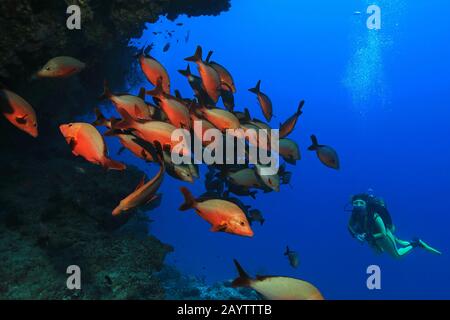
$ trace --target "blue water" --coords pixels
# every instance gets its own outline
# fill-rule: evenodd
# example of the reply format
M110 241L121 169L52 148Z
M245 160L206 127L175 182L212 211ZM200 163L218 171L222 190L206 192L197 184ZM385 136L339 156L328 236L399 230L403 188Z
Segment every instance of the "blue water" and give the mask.
M155 220L150 232L176 249L166 260L186 273L207 277L207 281L221 281L233 278L237 275L231 260L236 257L250 273L293 276L312 282L330 299L450 299L449 217L450 145L450 61L449 26L446 19L450 8L448 1L370 1L360 0L324 1L233 0L231 10L216 17L178 18L184 25L180 27L164 19L154 25L147 25L141 38L131 40L130 45L140 47L146 43L155 43L152 55L165 65L170 75L173 90L177 88L188 98L192 94L185 78L175 70L186 68L185 57L192 55L197 45L202 45L204 52L214 50L213 59L227 67L232 73L238 90L235 97L237 111L249 106L253 116L263 118L254 96L247 89L253 87L258 79L262 79L262 90L272 98L275 117L270 124L274 127L293 113L301 99L305 99L304 113L291 137L301 146L302 160L288 168L294 173L291 187L284 185L279 193L259 194L256 201L245 197L244 202L262 210L266 219L264 226L254 225L255 237L247 238L209 231L210 226L192 211L182 212L177 210L183 200L178 187L185 184L196 196L204 192L203 179L193 185L177 181L167 176L161 189L163 196L163 205L149 214ZM419 249L399 261L387 255L376 255L370 248L355 241L347 231L348 213L343 210L351 194L365 192L369 187L387 201L399 238L408 239L418 236L443 251L443 256L432 255ZM312 133L318 136L319 142L333 146L339 153L342 169L335 171L324 167L313 153L307 151ZM369 30L366 26L366 8L371 4L378 4L382 11L382 30ZM373 263L381 267L381 290L368 290L366 286L366 268ZM298 269L291 268L283 254L286 244L299 253L300 265ZM176 30L170 49L165 53L161 50L168 40L153 35L152 30ZM125 153L118 158L136 164L150 175L156 171L156 165L145 165ZM190 33L189 43L183 41L188 29ZM142 86L151 87L146 81L142 80ZM361 11L362 15L354 15L353 11Z

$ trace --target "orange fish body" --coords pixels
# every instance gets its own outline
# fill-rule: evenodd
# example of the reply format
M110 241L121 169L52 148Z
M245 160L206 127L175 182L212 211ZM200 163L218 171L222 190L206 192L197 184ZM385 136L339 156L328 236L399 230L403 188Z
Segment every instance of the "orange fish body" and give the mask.
M104 91L100 98L103 99L109 99L113 104L118 112L123 109L135 119L150 120L155 112L147 104L144 100L145 98L145 89L141 88L138 96L127 94L113 94L109 88L107 83L105 79L104 86Z
M242 236L252 237L253 233L245 214L240 207L233 203L232 202L220 199L213 199L202 201L196 201L187 188L182 187L181 190L185 198L185 202L179 209L183 211L193 208L197 213L201 217L212 225L211 231L215 232L219 231Z
M110 101L115 105L116 109L123 109L127 111L134 119L141 119L148 120L152 119L152 115L150 107L145 103L145 101L138 97L131 95L119 95L117 96L111 96Z
M182 100L171 96L163 91L161 79L159 79L155 89L147 92L147 94L151 95L159 100L159 105L169 120L171 124L178 128L184 128L188 130L191 128L191 122L188 108L185 105Z
M158 142L164 147L169 146L171 150L180 143L177 141L172 141L172 134L177 128L171 124L165 122L159 121L136 121L125 111L121 109L120 113L123 119L118 123L113 125L113 129L134 129L133 134L142 139L150 143ZM183 146L182 150L182 154L187 156L190 155L190 151L187 146Z
M153 179L150 180L146 183L144 183L144 177L135 190L130 194L122 200L121 200L119 204L112 212L113 215L116 216L123 212L137 207L143 205L147 204L154 200L158 197L156 193L161 185L163 180L165 169L164 163L161 160L160 164L160 168L158 172Z
M226 85L221 87L226 90L230 88L232 93L236 93L236 89L233 78L228 70L224 67L216 62L213 61L208 64L218 73L220 80L221 84L222 84Z
M76 74L83 70L85 67L84 63L72 57L64 56L60 56L51 59L46 63L43 68L36 73L37 77L44 78L66 78Z
M254 88L249 89L249 91L256 94L257 95L257 99L263 112L264 116L267 121L270 121L272 117L272 103L270 99L267 95L260 91L260 87L261 81L260 79L257 84Z
M203 85L209 97L212 99L213 103L217 103L218 100L221 93L221 84L220 77L216 70L208 64L203 62L202 57L202 47L198 46L194 55L194 56L186 58L185 60L195 62L197 65L200 76L202 80Z
M302 108L304 104L304 101L302 100L299 105L297 110L295 114L288 118L284 123L280 125L279 136L281 138L283 138L289 135L294 129L299 117L302 113Z
M202 117L208 121L218 129L223 132L228 129L238 129L241 127L238 118L232 113L226 110L221 109L217 108L208 109L206 108L201 109Z
M133 140L136 138L132 135L124 134L118 134L117 137L119 138L120 142L124 148L128 149L131 152L137 157L142 159L146 161L155 161L150 153L144 148Z
M86 123L70 123L68 124L64 124L59 127L61 132L65 138L67 143L71 146L72 152L74 155L83 157L89 162L100 165L108 169L123 170L127 167L124 164L110 159L107 154L107 148L103 138L101 135L93 125Z
M155 86L157 85L158 79L162 78L162 87L165 93L170 93L170 80L168 74L166 70L162 64L152 57L143 54L139 56L139 62L142 70L148 81Z
M13 92L6 89L0 89L0 110L9 122L19 129L27 133L35 138L38 136L37 118L35 112L31 105L21 97Z
M211 141L204 141L203 138L205 134L206 131L210 129L216 129L216 127L208 121L200 118L193 113L190 113L190 116L192 124L194 136L200 141L201 141L204 146L206 146L214 142ZM201 130L198 129L195 125L195 123L200 123L201 125Z

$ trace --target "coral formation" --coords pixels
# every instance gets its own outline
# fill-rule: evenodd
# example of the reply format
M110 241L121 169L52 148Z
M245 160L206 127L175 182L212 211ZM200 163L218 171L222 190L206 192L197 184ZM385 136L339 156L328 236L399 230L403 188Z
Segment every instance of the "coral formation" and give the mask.
M27 159L21 160L2 159L0 189L2 190L0 220L0 299L28 298L41 299L109 299L138 298L155 299L162 298L164 293L159 280L154 274L161 269L166 254L172 250L170 246L163 244L154 237L148 235L147 222L143 213L136 212L125 215L119 219L111 216L111 209L140 179L141 173L132 168L124 172L108 172L67 155L67 158L49 159L39 162ZM66 268L70 265L79 265L82 273L82 291L66 289Z
M159 275L165 291L165 298L172 300L182 300L186 299L191 300L255 300L260 299L260 296L254 291L248 288L232 288L230 281L220 283L216 283L212 285L207 284L202 277L194 276L188 276L180 274L175 268L168 266L164 266Z
M0 299L159 299L165 297L163 285L157 273L163 266L165 255L173 249L148 234L146 216L136 211L119 218L112 218L111 209L140 181L141 175L134 167L122 172L107 172L100 168L73 157L58 129L58 125L85 114L95 106L105 77L113 87L123 84L133 56L127 47L128 40L138 34L146 22L155 22L161 14L173 19L182 12L189 15L216 14L229 8L229 1L199 1L186 5L184 1L120 0L79 0L53 1L25 0L5 0L0 2L0 29L5 30L0 37L0 81L30 102L38 114L40 136L35 140L16 130L0 116L0 147L2 153L0 167ZM80 74L69 79L45 79L33 82L32 76L49 58L61 55L75 56L89 66ZM82 9L82 29L71 31L66 28L66 9L69 4L79 4ZM70 291L66 287L68 264L80 265L82 275L82 289Z

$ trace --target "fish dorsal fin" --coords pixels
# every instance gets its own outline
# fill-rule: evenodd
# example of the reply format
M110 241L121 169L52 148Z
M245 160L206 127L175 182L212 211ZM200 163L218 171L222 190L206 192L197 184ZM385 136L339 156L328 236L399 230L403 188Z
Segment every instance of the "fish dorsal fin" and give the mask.
M137 190L143 186L145 182L145 174L137 186L135 190Z
M139 95L137 96L143 100L145 100L146 93L146 89L143 87L141 87L138 94Z
M301 100L298 107L297 114L297 115L301 115L303 113L302 110L303 107L305 102L304 100Z
M212 57L213 52L211 49L208 53L207 57L206 58L205 62L209 63L210 61L211 55Z

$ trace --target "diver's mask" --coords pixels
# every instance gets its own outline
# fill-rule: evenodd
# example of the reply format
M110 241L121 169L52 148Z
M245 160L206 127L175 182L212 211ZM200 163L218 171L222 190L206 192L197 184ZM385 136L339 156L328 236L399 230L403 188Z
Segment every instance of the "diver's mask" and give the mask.
M361 215L366 213L366 203L365 201L360 199L357 199L352 202L352 212L356 214L361 214Z

